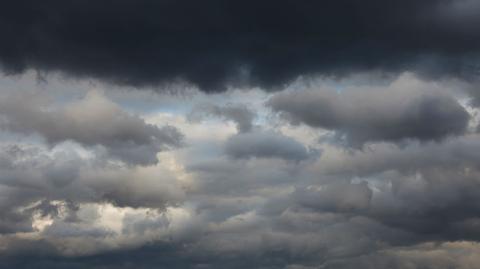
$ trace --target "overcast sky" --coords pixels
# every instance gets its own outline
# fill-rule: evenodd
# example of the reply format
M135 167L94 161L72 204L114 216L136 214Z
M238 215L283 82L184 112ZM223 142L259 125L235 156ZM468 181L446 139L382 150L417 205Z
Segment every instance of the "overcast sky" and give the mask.
M476 269L480 263L480 31L480 2L475 0L338 0L332 1L254 0L96 0L18 0L1 3L0 19L0 268L71 269L148 269L152 268L271 269Z

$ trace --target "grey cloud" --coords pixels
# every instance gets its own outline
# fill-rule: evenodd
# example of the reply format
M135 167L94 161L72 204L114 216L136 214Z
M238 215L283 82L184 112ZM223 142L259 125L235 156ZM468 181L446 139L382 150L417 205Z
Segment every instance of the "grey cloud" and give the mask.
M226 141L225 148L225 153L230 156L236 159L261 158L278 158L290 161L300 161L308 159L310 156L314 156L315 154L310 154L309 150L303 145L292 138L278 133L266 131L259 131L257 132L238 134L231 137Z
M477 215L480 210L478 198L479 194L479 185L476 179L479 175L478 157L478 135L471 135L445 141L441 143L415 144L402 148L384 144L373 146L368 150L351 154L345 154L334 162L324 162L319 168L327 174L334 175L339 178L350 178L359 177L368 181L374 190L369 208L362 213L387 225L416 233L420 240L479 240L479 234L476 229Z
M356 255L367 255L377 248L387 250L393 245L406 246L428 241L443 242L447 241L478 240L478 188L478 157L477 150L478 138L475 134L462 137L456 137L436 143L424 143L410 142L404 147L397 147L388 143L374 144L369 150L334 153L326 151L323 156L336 156L327 162L320 160L317 174L280 174L274 169L278 181L263 181L265 170L280 165L273 163L264 167L261 163L233 164L225 161L213 163L209 166L198 166L191 171L197 173L199 180L211 180L208 188L210 195L221 192L223 199L211 197L211 205L202 209L201 212L216 212L219 207L214 203L224 204L227 199L239 205L230 207L230 214L238 214L245 224L249 223L242 212L255 209L261 219L258 225L285 229L300 238L309 237L312 241L304 240L305 245L295 245L297 241L286 236L281 239L273 236L273 241L291 247L279 248L283 256L292 258L279 262L283 265L293 263L316 267L324 261L310 260L314 255L325 257L326 264L334 264L335 259L355 260ZM324 234L317 238L308 234L309 229L318 232L330 225L339 228L337 235L351 232L354 228L341 222L340 218L349 218L362 219L372 224L371 229L358 231L363 237L373 231L377 236L375 243L345 249L353 243L347 238L340 245L337 250L333 243L327 247L328 255L322 252L321 243L329 237ZM302 219L294 218L284 223L279 218L285 219L288 214L301 214L298 212L308 212L309 217ZM279 186L293 186L297 186L295 192L281 195L286 191ZM266 190L276 188L275 195L264 197ZM302 259L295 255L295 249L304 250ZM304 249L316 244L319 248L313 248L310 254ZM222 207L222 216L229 215L224 210L229 207ZM239 247L233 252L239 254L244 247ZM246 196L250 198L251 204L243 202ZM272 242L265 249L270 249L277 245ZM358 179L363 183L351 183L354 178ZM246 186L257 191L245 192ZM318 217L318 223L314 221L317 214L324 217ZM249 233L256 229L248 226ZM310 181L308 177L319 177ZM264 182L268 185L262 186L259 182ZM359 240L354 232L352 237ZM237 237L228 235L231 240ZM251 239L244 238L247 243ZM429 265L427 260L423 266ZM346 256L338 255L336 251ZM292 227L298 227L298 231ZM256 245L244 248L252 248Z
M297 177L298 179L306 177L301 172L304 167L304 162L296 163L286 162L282 159L274 158L259 158L245 159L241 162L233 161L229 158L222 158L220 159L208 160L204 161L198 160L194 162L187 164L186 168L189 173L193 173L196 179L197 191L204 195L232 195L231 199L238 197L244 198L262 191L267 191L271 188L283 188L291 183L293 178Z
M420 237L445 240L479 240L478 233L460 229L464 224L468 225L469 220L475 219L480 209L478 205L479 186L475 179L479 173L477 169L467 172L469 166L462 166L455 168L446 169L438 168L417 170L414 174L383 176L387 184L391 184L391 188L386 188L378 193L372 201L371 216L388 225L417 233Z
M267 268L305 269L318 268L457 268L468 269L476 267L480 234L480 185L480 136L476 133L447 131L433 138L413 137L391 138L374 126L371 132L381 132L374 140L363 140L364 136L348 142L368 141L368 147L347 149L337 144L318 144L322 154L305 145L315 143L318 130L279 125L259 120L254 128L239 128L239 132L226 139L194 134L187 147L161 155L162 161L155 166L141 166L159 150L155 147L146 154L153 143L148 136L159 134L142 119L127 113L101 96L95 96L60 107L48 107L52 102L34 96L18 101L11 99L1 104L26 104L24 108L2 106L2 125L11 132L30 134L35 130L47 141L26 136L18 138L2 133L0 151L0 268ZM338 94L327 95L325 103L334 118L354 118L364 123L390 120L409 115L407 110L423 103L423 98L446 106L435 105L433 118L459 110L465 112L456 100L440 88L424 89L425 84L407 79L385 88L351 87ZM248 117L236 117L245 110L223 111L228 105L201 112L202 116L251 123ZM13 111L27 111L18 125L11 121ZM108 125L104 119L117 116L129 124ZM106 134L88 125L97 121L106 126ZM26 119L38 119L47 126L25 123ZM165 143L161 150L173 148L175 143ZM136 162L118 162L124 155ZM186 122L183 129L188 135L189 127ZM85 127L88 133L79 132L81 126ZM371 107L375 113L362 112ZM112 137L121 142L107 142ZM130 148L129 139L137 141Z
M75 214L78 209L78 205L84 203L111 203L119 207L146 208L163 209L167 206L180 204L185 199L185 194L173 175L160 170L159 175L151 171L139 171L138 168L126 167L108 163L103 160L86 159L72 152L68 152L68 160L65 156L65 152L58 148L54 149L55 154L46 149L41 147L18 145L3 145L1 156L10 162L9 166L0 168L0 201L2 201L0 208L0 233L26 232L33 231L32 222L33 215L57 217L59 213L59 206L62 206L65 215L65 219L74 222L78 219ZM75 174L70 171L71 161L76 164ZM53 201L61 201L60 205ZM55 174L54 180L51 175Z
M293 194L294 199L301 205L307 207L328 211L337 212L359 211L368 209L370 207L370 203L372 196L372 191L365 182L356 184L354 184L347 182L336 182L328 184L322 185L320 187L310 186L306 188L296 190Z
M207 92L223 90L233 83L274 88L304 74L319 74L340 76L357 71L376 70L387 72L413 71L428 77L454 76L473 80L478 78L478 64L480 36L474 25L479 24L478 13L480 7L472 1L448 0L361 1L349 0L327 2L257 1L228 1L214 0L198 2L190 0L168 1L131 0L96 2L51 0L40 3L30 0L5 3L0 14L0 34L5 41L0 45L0 61L6 73L20 73L29 69L37 69L42 72L60 71L75 77L97 78L116 83L142 86L182 80L195 84Z
M66 105L61 108L56 109L44 98L31 94L13 94L4 98L0 105L0 115L4 117L4 121L0 126L14 132L29 134L37 133L44 137L49 143L56 144L68 140L72 140L87 146L103 146L109 155L127 163L144 165L157 164L156 154L160 151L178 147L182 144L183 135L174 127L170 126L158 127L147 123L142 119L123 110L119 106L107 99L101 93L90 91L85 98Z
M106 230L101 228L89 227L83 227L76 223L68 223L56 221L44 229L41 233L45 236L66 237L93 237L97 238L106 237L113 234L113 231Z
M187 200L190 211L180 222L168 221L165 217L137 219L133 216L124 219L125 225L122 231L132 238L167 231L165 237L130 247L113 251L98 251L85 256L67 257L56 249L41 256L27 250L43 247L37 239L17 249L9 247L10 256L0 256L0 265L21 267L70 268L96 267L101 268L155 268L162 266L173 268L243 268L247 267L268 268L354 268L361 265L368 269L386 266L402 268L407 264L418 267L433 268L440 263L430 257L431 253L441 252L450 258L443 261L452 266L461 266L477 254L477 250L445 251L445 246L439 243L425 248L418 245L429 241L442 242L451 240L460 245L462 240L477 240L478 236L478 164L478 136L455 137L438 143L409 143L404 148L385 143L372 145L371 150L334 153L326 151L318 163L318 171L302 162L297 166L276 158L248 158L240 162L225 158L203 160L194 155L185 163L188 175L194 179L194 183L185 195L169 180L154 173L148 177L119 166L105 167L74 159L73 153L60 154L53 158L41 148L18 146L3 149L0 155L3 183L22 191L11 192L7 199L11 204L5 206L10 208L43 198L50 200L61 200L67 197L75 202L110 202L118 206L163 208ZM43 235L52 237L46 246L62 246L66 237L84 240L110 239L108 231L85 225L56 221ZM73 173L65 156L78 163L80 171ZM62 173L75 177L74 181L57 183ZM43 203L37 210L50 214L56 210ZM91 246L82 241L73 241L75 246ZM237 134L238 136L259 135L253 132ZM351 181L359 175L362 184ZM18 257L27 257L24 263L18 263ZM48 181L53 173L58 180Z
M220 106L212 104L204 104L195 106L188 116L189 120L194 121L200 121L205 118L210 117L218 117L224 120L229 120L234 121L236 125L239 132L247 132L251 131L254 126L253 122L256 116L256 114L250 109L247 106L238 104L229 104L224 106Z
M408 174L423 169L432 169L439 167L446 169L452 169L460 167L467 167L478 168L478 160L480 160L480 139L477 133L445 140L441 143L411 143L401 148L383 143L371 145L367 151L357 151L350 154L342 154L340 160L324 160L321 164L321 169L327 173L339 175L349 174L362 177L373 175L386 171L397 171Z
M140 207L155 208L162 209L167 206L176 206L185 200L185 194L180 185L169 175L162 175L158 177L154 175L147 175L137 174L131 171L109 171L104 174L95 173L88 175L87 180L89 180L88 188L94 189L98 200L110 202L119 207L131 207L135 208ZM96 177L97 181L93 181Z
M430 243L410 247L398 248L382 251L352 259L346 259L328 263L322 268L333 269L351 269L355 268L364 269L389 268L396 269L410 268L415 269L447 269L451 268L466 269L475 269L479 261L480 248L477 242L447 242L442 244Z
M15 259L5 257L0 260L8 264L13 264L27 267L33 263L60 267L66 265L114 268L155 268L159 266L173 268L243 268L247 267L266 268L289 268L294 266L317 267L330 260L350 259L375 250L380 239L378 235L387 234L391 235L396 232L364 218L353 218L332 214L325 215L304 211L288 211L288 213L275 220L280 224L264 227L270 223L265 219L248 220L233 219L223 222L218 225L211 225L212 228L194 242L186 240L172 240L168 242L159 242L132 249L97 254L84 257L61 257L42 255L37 256L35 252L26 252L26 262L22 264L15 263ZM353 240L362 234L369 234L360 240ZM397 232L396 237L405 237L405 233ZM241 224L247 220L248 225ZM159 251L165 255L158 255Z
M450 268L469 269L478 268L480 252L480 136L468 130L474 122L474 108L464 104L462 93L479 98L474 86L478 82L480 37L478 30L480 5L474 0L421 0L254 1L128 0L102 1L17 0L3 3L0 13L0 67L6 74L39 73L86 79L53 85L42 81L42 92L27 94L20 89L34 86L9 80L0 103L0 268L43 268L142 269L146 268L299 269ZM269 93L212 95L192 94L186 104L175 97L144 91L140 94L132 88L174 92L186 86L210 93L245 86L270 91L288 88L283 92ZM124 106L180 121L185 137L173 126L159 127L127 111ZM73 103L63 101L84 88L87 83L102 85L122 106L93 91ZM224 132L194 124L213 118L236 124L237 133L225 139ZM178 112L193 104L186 123ZM257 102L267 96L272 98L263 107ZM324 143L332 133L336 143ZM324 140L316 139L326 129ZM185 138L189 147L181 147Z
M189 170L199 182L210 180L211 184L207 188L188 191L188 200L194 205L193 215L186 228L178 233L168 230L177 227L178 223L171 223L162 217L136 220L132 217L126 219L125 231L131 235L148 234L158 229L165 229L169 231L165 240L160 240L138 247L74 257L66 257L59 254L40 256L21 249L10 257L18 257L23 252L28 258L24 264L17 264L13 258L0 257L0 261L7 266L14 264L19 268L42 264L47 268L77 267L122 268L155 268L161 266L172 268L243 268L247 267L270 268L322 268L351 268L355 265L361 265L368 269L397 264L399 269L408 264L422 268L435 268L436 260L430 258L429 254L445 251L446 246L435 244L425 247L416 245L429 240L436 241L474 239L473 234L453 237L453 233L437 228L455 223L461 229L467 227L475 231L475 221L471 219L476 214L473 206L455 215L449 210L461 210L457 205L475 204L476 186L473 180L478 175L472 174L470 178L449 180L459 169L441 178L442 171L428 175L426 170L419 170L428 184L401 175L379 178L385 181L385 188L380 185L369 186L365 183L352 183L344 172L336 170L336 175L342 180L323 184L320 179L310 188L299 188L293 192L278 187L284 186L301 185L306 174L297 175L282 171L287 164L273 160L234 162L223 160ZM141 190L112 179L106 180L97 171L95 179L105 184L92 183L93 190L103 193L120 189L115 183L122 186L141 197ZM450 250L444 253L452 255L447 264L461 266L455 259L466 262L478 252L460 247L461 251ZM71 230L76 224L57 223L48 231L48 235L83 237ZM76 229L84 233L83 238L104 236L101 231L93 229ZM158 181L150 185L142 181L136 188L144 187L157 194L167 186L152 190ZM397 223L393 222L403 217L410 223ZM416 257L396 256L404 253L401 249ZM33 248L42 247L35 242L28 245ZM268 212L259 210L263 206L271 207ZM279 204L279 208L273 209L269 202ZM422 227L411 225L424 220ZM430 233L423 234L422 229L433 229ZM346 162L345 170L349 169L351 162ZM376 152L361 152L361 154L375 154ZM459 183L456 189L450 182ZM445 212L450 218L441 218ZM398 152L409 148L396 148ZM391 169L378 167L380 171ZM395 201L383 199L382 195ZM392 189L386 188L392 182ZM471 189L471 196L465 191ZM439 201L439 208L433 203ZM450 195L458 190L458 195ZM471 221L460 222L467 218ZM120 196L127 195L119 191ZM462 244L458 241L452 244Z
M349 145L357 147L369 142L381 141L400 142L410 139L425 141L433 140L437 141L449 136L460 135L466 132L470 116L468 112L452 97L444 93L433 90L428 90L405 85L406 89L401 89L402 80L394 82L388 89L354 90L338 93L333 90L321 88L316 90L294 91L285 92L274 95L267 103L274 111L279 112L290 122L294 124L304 123L310 126L333 130L339 138L346 141Z
M0 234L7 234L21 232L31 232L32 228L31 215L13 210L10 208L1 208L0 215L2 216L2 220L0 222Z

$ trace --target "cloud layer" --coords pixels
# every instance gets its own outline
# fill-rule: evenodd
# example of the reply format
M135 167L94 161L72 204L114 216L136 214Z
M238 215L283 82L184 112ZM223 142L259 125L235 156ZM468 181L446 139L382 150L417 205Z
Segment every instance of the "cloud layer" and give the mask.
M21 268L143 269L154 268L368 269L387 268L399 269L478 268L480 253L480 113L478 93L480 4L473 0L404 0L270 1L170 0L42 1L20 0L3 4L0 13L0 237L0 269Z
M301 91L283 92L275 95L268 101L268 105L275 111L279 112L289 121L294 124L304 123L311 126L335 131L339 138L354 146L360 146L367 142L376 141L382 141L401 142L407 139L416 139L422 141L437 140L454 135L460 135L466 131L470 116L463 106L451 96L436 89L430 89L428 84L422 83L413 83L409 85L411 78L407 77L401 77L393 83L389 87L365 90L360 89L344 92L337 92L332 89L320 89Z
M408 265L414 268L472 268L480 251L479 154L480 150L477 109L467 100L469 91L458 88L465 83L454 80L437 83L407 73L390 81L370 82L352 78L343 82L322 79L296 82L281 92L269 93L261 90L239 91L210 95L198 92L186 97L158 94L137 96L140 92L97 89L83 93L65 91L61 94L44 83L42 95L39 89L2 90L1 114L0 195L0 268L218 268L403 268ZM140 105L151 102L152 98L169 100L153 110Z
M50 0L46 2L23 0L5 4L1 12L0 35L4 41L0 47L0 60L6 72L17 73L32 68L44 71L60 71L76 77L92 77L123 84L142 86L181 80L195 84L205 91L219 91L228 85L249 84L270 88L281 85L301 75L312 74L342 75L357 71L380 70L387 72L412 71L430 77L446 76L476 78L480 69L477 62L480 37L474 26L479 23L478 14L480 7L475 0L437 0L417 1L413 0L389 2L378 0L363 2L347 0L327 2L303 1L299 3L287 0L275 1L228 1L211 0L201 2L188 0L174 1L127 0L95 2Z
M54 144L69 140L72 140L87 146L103 146L109 154L127 163L149 165L157 162L156 154L163 150L180 146L183 136L176 128L169 126L159 127L146 123L140 118L122 110L119 106L107 99L100 93L91 91L81 100L66 105L62 108L56 110L49 107L49 103L40 96L32 94L15 94L8 96L1 102L0 115L4 116L4 122L1 126L11 131L28 134L37 133L45 138L49 143Z

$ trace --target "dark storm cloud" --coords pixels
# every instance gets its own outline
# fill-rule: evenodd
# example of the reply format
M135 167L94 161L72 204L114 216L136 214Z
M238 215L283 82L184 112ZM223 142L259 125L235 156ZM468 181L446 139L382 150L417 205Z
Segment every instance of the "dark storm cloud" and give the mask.
M0 116L3 116L4 121L0 122L0 126L14 132L28 134L38 134L42 136L51 144L57 144L68 140L72 140L87 146L95 146L100 145L106 148L107 154L127 163L145 165L154 164L158 162L156 154L160 151L178 147L182 144L183 135L174 127L170 126L158 127L147 123L137 115L132 115L99 93L91 91L84 99L66 105L60 109L48 109L52 104L40 96L32 94L13 94L0 101Z
M218 117L224 120L230 120L236 123L238 132L247 132L251 131L254 126L253 122L256 116L256 114L250 109L247 106L238 104L229 104L224 106L220 106L212 104L205 104L201 105L195 106L189 114L188 119L192 121L200 121L205 118L210 117Z
M264 131L257 131L259 132L243 133L232 136L226 141L225 148L225 153L230 156L236 159L263 158L278 158L290 161L301 161L309 158L310 154L307 148L297 141L290 137L285 136L279 133Z
M324 89L284 92L274 95L267 103L274 111L279 112L290 122L294 124L303 123L313 127L317 127L335 131L337 138L352 146L361 146L367 142L381 141L400 142L410 139L424 141L437 140L454 135L459 135L465 132L471 115L452 97L444 93L436 91L412 88L397 89L398 84L387 89L383 89L348 91L339 93L329 89Z
M114 1L71 1L51 0L45 1L22 0L3 3L0 13L0 60L6 73L16 73L32 68L47 71L58 70L74 76L92 77L123 84L138 85L149 85L183 79L199 86L205 91L221 90L228 84L248 83L270 88L288 81L300 75L317 73L337 75L366 70L400 71L411 70L430 77L451 76L470 78L478 76L479 69L478 58L480 35L475 26L480 23L480 7L475 1L447 0L361 1L351 0L329 1L293 1L289 0L271 1L224 1L220 0L198 1L187 0L173 1L128 0Z
M184 118L184 103L177 109L177 99L154 93L149 118L167 118L187 134L188 147L172 152L164 152L183 146L183 135L174 127L153 125L95 91L74 102L66 102L67 94L46 83L44 88L57 93L52 103L47 94L0 93L0 197L0 268L261 268L306 269L355 268L364 269L387 268L476 268L480 261L480 135L469 131L476 120L475 109L460 101L461 90L478 97L473 87L480 73L480 4L475 0L399 0L275 1L167 0L43 1L21 0L4 3L0 9L0 67L4 72L18 74L34 68L41 74L57 71L72 77L99 79L108 83L146 87L172 83L191 83L208 92L225 90L228 86L259 86L268 91L288 85L286 92L251 94L224 105L211 103L196 105L198 100L213 96L193 95L192 112ZM129 90L127 94L113 92L123 105L146 111L138 92ZM209 123L209 129L190 124L212 118L235 123L238 132L229 137L231 129ZM247 99L271 97L263 106ZM268 108L282 116L280 121L268 114ZM330 131L318 141L319 128ZM324 75L317 84L309 75ZM239 98L235 93L212 98ZM356 75L347 79L334 80L345 75Z

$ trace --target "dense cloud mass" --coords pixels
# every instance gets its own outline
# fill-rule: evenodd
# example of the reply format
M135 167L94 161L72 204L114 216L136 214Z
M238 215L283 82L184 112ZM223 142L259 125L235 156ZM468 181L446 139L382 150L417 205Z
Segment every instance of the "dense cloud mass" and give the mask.
M139 85L150 85L181 80L195 84L205 91L223 90L227 85L246 84L264 86L268 88L281 85L298 76L308 74L342 75L356 71L379 70L388 72L413 71L429 77L449 76L476 79L479 71L478 59L480 36L475 26L479 24L480 5L474 0L415 0L393 1L374 0L306 1L224 1L220 0L198 1L187 0L173 1L128 0L116 1L68 1L54 0L42 1L23 0L4 3L0 15L0 35L3 41L0 47L0 60L5 72L16 73L32 68L44 71L61 71L76 77L93 77L122 84Z
M27 133L37 133L43 136L50 143L57 143L68 140L72 140L88 146L103 145L108 153L125 162L135 164L152 164L157 162L156 154L160 151L173 147L181 146L182 135L175 127L167 126L161 128L146 123L141 118L129 114L97 92L92 91L87 94L85 98L67 105L64 109L57 111L48 108L49 104L43 97L30 94L16 94L8 96L0 103L0 115L4 116L5 122L0 126L14 132Z
M103 160L85 158L74 148L59 150L50 153L46 148L22 144L5 144L1 146L2 173L0 177L2 197L0 233L8 233L33 230L32 219L36 212L42 216L55 215L59 214L58 207L66 202L66 207L73 215L78 209L77 203L100 202L110 202L121 207L147 207L162 208L169 204L175 204L183 200L184 193L172 177L165 171L161 180L157 179L150 170L130 169L112 164L105 164ZM77 221L76 218L67 217L67 221Z
M387 141L400 142L406 139L417 139L421 141L438 140L453 135L459 135L465 132L469 121L469 114L453 97L434 89L425 88L426 85L405 85L405 77L396 81L387 88L341 92L337 92L331 89L320 89L301 91L283 92L275 95L268 101L268 105L275 111L282 113L288 121L295 124L302 123L313 126L335 131L339 138L354 146L358 146L370 141Z
M452 269L477 269L480 261L480 95L478 91L480 4L473 0L403 0L270 1L170 0L40 1L20 0L1 4L0 12L0 213L0 268L76 269L151 269L155 268L218 269Z
M303 145L291 138L280 135L281 134L256 132L256 133L239 134L232 137L227 141L225 149L226 154L234 158L242 159L254 157L261 158L280 158L288 160L293 160L300 161L308 158L308 151Z

